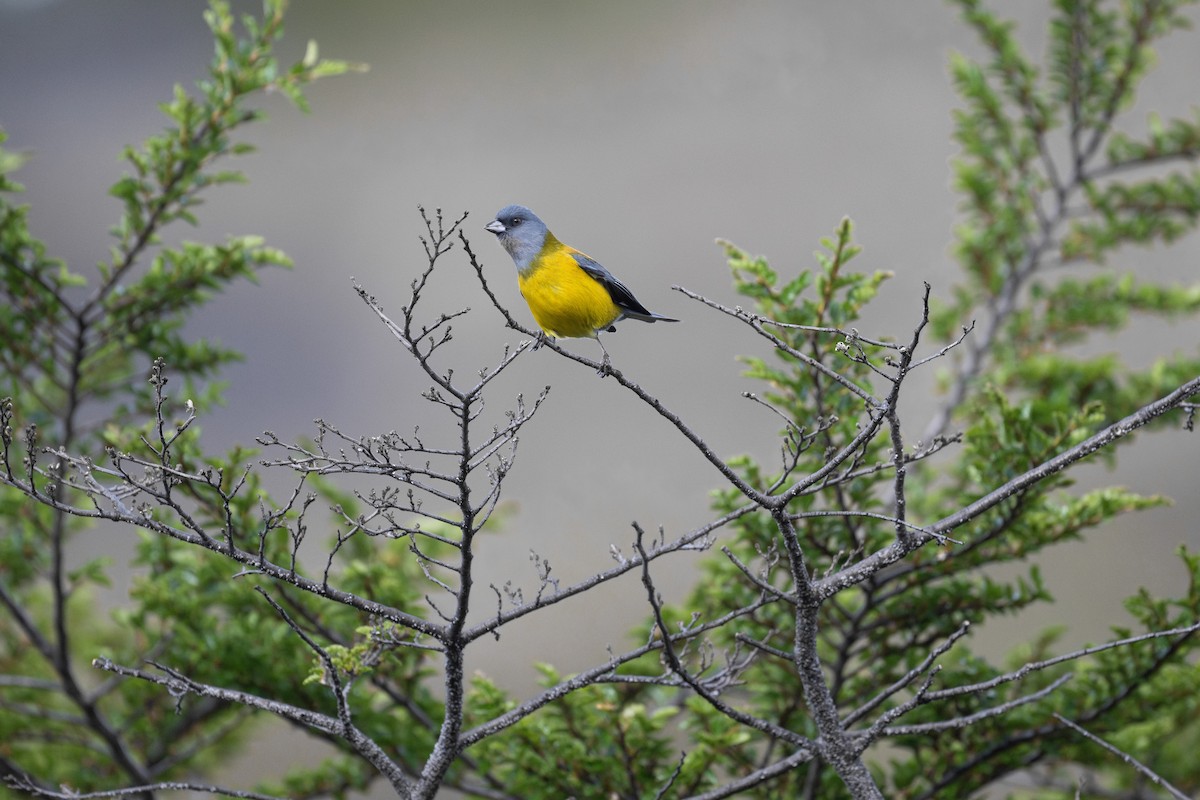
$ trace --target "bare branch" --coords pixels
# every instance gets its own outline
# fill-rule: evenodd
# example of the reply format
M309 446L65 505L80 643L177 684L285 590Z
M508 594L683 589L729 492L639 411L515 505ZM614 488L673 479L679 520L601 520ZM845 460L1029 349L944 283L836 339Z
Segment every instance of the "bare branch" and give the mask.
M1162 788L1178 800L1192 800L1189 796L1176 788L1144 764L1118 748L1057 713L1053 713L1053 717L1078 733L1121 759L1153 783Z
M58 792L35 782L27 776L7 776L4 781L13 789L39 797L51 798L55 800L101 800L105 798L124 798L134 794L149 794L168 791L182 791L236 798L243 800L284 800L286 798L249 791L233 789L212 784L170 781L103 791L80 792L64 787Z
M642 579L663 645L663 655L672 671L697 694L721 713L745 726L755 729L786 742L797 748L811 748L812 744L806 737L762 719L741 712L720 699L717 692L698 679L684 666L677 653L668 628L662 614L662 606L649 571L649 560L643 544L642 530L638 527L635 545L642 560Z
M1035 692L975 713L930 723L901 726L888 726L879 731L868 731L861 734L865 740L873 738L872 734L887 736L899 736L922 735L948 730L960 729L984 720L1003 715L1015 708L1045 698L1071 679L1072 675L1068 674L1060 677L1047 686ZM931 693L924 695L924 702L931 702L935 699Z

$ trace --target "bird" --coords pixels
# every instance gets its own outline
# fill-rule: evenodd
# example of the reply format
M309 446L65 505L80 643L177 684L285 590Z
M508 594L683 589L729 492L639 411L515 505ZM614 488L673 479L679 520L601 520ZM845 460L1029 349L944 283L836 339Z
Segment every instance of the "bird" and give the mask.
M514 204L502 208L484 229L496 235L499 242L512 258L517 269L519 289L542 333L534 347L539 347L543 338L593 338L600 346L604 356L599 372L602 376L611 370L609 354L599 338L600 332L616 332L615 324L624 319L636 319L647 323L680 321L650 311L636 299L631 291L598 262L582 252L559 241L540 218L526 207Z

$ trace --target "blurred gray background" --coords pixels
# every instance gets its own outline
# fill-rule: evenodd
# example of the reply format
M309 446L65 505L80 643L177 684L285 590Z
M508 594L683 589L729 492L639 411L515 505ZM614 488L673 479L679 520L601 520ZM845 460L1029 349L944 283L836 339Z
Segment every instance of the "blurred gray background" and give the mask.
M218 450L270 429L286 440L311 435L316 416L358 435L421 427L428 440L449 428L419 395L426 381L351 289L351 275L396 313L423 261L417 205L470 214L465 228L503 302L528 323L509 258L481 228L507 202L531 205L559 237L605 263L651 309L684 320L675 326L627 324L605 340L616 366L685 418L723 456L746 452L772 463L777 421L739 396L747 387L737 355L765 353L756 336L669 289L676 283L728 304L737 303L716 237L729 238L787 275L813 267L812 251L846 214L865 248L855 267L896 273L859 327L867 335L906 337L918 319L921 282L947 298L957 277L947 250L958 202L950 189L952 93L945 64L952 49L979 54L973 35L942 2L515 2L429 2L294 2L280 52L285 62L299 58L308 39L318 39L322 55L369 63L370 72L319 82L308 91L314 113L303 116L277 97L262 102L270 119L243 134L261 152L224 165L244 169L251 183L213 191L200 211L201 228L175 234L214 242L229 234L260 234L295 259L295 270L264 273L261 285L240 284L191 320L189 331L244 351L246 360L228 371L227 405L201 419L208 449ZM105 258L119 208L106 189L125 172L119 152L165 125L156 104L203 75L213 50L199 2L0 0L0 120L12 148L33 156L21 173L34 231L78 272ZM610 382L548 351L527 354L494 385L489 408L498 421L513 397L553 386L548 402L525 432L505 496L515 504L503 532L481 541L480 615L495 601L486 585L508 581L536 592L531 550L546 558L565 585L611 565L610 544L629 550L631 520L674 537L710 519L709 496L720 477L673 429ZM1004 652L1044 625L1070 621L1064 647L1100 638L1125 619L1120 600L1143 585L1155 592L1180 591L1185 577L1172 552L1182 542L1198 545L1198 440L1171 433L1142 437L1124 452L1118 472L1091 465L1076 471L1084 485L1114 482L1176 497L1177 505L1128 518L1044 558L1047 580L1059 603L981 631L972 646ZM628 643L627 631L647 613L640 585L632 578L507 630L500 642L483 644L471 664L524 696L534 690L536 661L575 671ZM463 376L493 363L520 338L489 308L460 252L446 256L427 301L428 315L469 305L447 362ZM1170 39L1126 127L1141 131L1148 110L1181 116L1197 101L1200 48L1193 34ZM1195 351L1199 327L1145 322L1088 350L1116 350L1138 365L1170 352ZM1194 235L1170 250L1128 252L1113 265L1194 282L1200 245ZM1041 55L1049 2L996 3L1019 20L1022 38ZM247 776L267 761L275 772L295 755L296 734L267 736L246 762ZM932 402L932 369L904 400L910 442L924 429ZM655 567L668 601L682 600L696 556L683 555ZM107 531L81 543L86 553L122 551L127 533ZM577 340L567 345L594 358L596 344Z

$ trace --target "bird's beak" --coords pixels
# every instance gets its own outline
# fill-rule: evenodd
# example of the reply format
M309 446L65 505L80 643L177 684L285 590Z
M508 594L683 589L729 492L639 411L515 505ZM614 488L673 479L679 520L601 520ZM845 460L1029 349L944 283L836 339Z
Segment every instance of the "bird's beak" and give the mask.
M497 235L504 233L506 229L503 223L498 220L494 220L485 226L485 230Z

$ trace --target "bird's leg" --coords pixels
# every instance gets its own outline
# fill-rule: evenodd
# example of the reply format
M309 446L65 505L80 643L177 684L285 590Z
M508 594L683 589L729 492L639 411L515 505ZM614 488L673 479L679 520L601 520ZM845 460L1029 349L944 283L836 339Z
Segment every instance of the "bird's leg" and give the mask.
M611 373L611 364L609 355L599 336L595 337L602 350L603 356L601 365L597 372L600 376L605 376Z
M553 337L548 337L544 331L539 331L536 339L532 348L532 350L538 350L546 340L553 340Z

